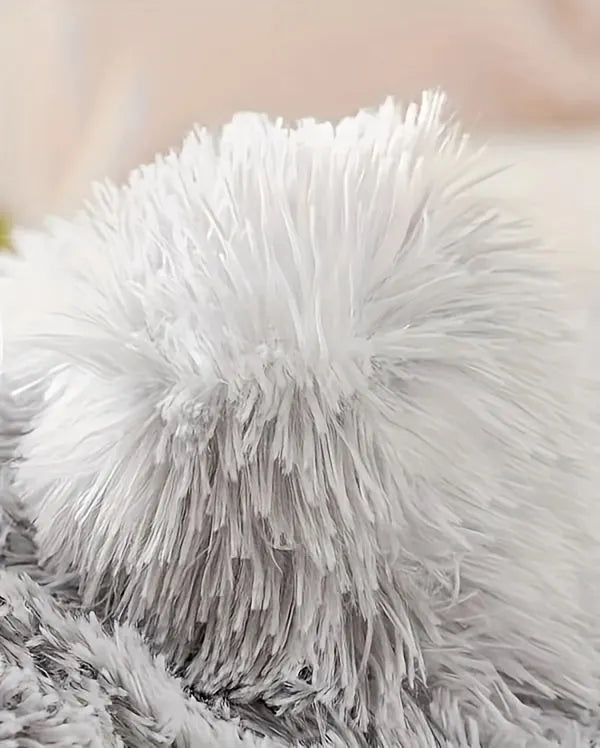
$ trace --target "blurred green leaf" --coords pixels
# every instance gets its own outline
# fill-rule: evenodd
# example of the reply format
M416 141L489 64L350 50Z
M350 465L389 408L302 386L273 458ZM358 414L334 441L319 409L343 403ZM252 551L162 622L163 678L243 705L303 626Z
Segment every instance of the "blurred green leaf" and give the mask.
M10 218L7 214L0 212L0 250L12 249L11 235L12 229L12 222Z

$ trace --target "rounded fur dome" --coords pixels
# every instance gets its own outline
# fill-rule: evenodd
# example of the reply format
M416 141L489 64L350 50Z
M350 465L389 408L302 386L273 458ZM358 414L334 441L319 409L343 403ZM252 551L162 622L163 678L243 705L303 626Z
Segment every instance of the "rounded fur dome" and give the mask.
M135 171L123 188L104 183L79 218L50 223L46 234L21 241L21 258L10 261L2 292L7 390L27 420L15 464L15 483L36 524L40 549L49 568L77 574L85 604L108 617L133 621L198 692L245 705L264 704L310 736L324 723L345 725L348 741L378 738L382 745L433 745L443 734L454 745L489 745L490 736L504 736L507 747L574 733L578 715L595 705L599 691L596 619L587 592L598 535L589 444L590 428L573 370L574 348L559 299L560 290L537 246L479 194L480 161L456 128L444 123L442 97L428 95L404 112L392 101L334 125L305 120L292 127L254 114L239 115L217 135L196 129L181 149Z

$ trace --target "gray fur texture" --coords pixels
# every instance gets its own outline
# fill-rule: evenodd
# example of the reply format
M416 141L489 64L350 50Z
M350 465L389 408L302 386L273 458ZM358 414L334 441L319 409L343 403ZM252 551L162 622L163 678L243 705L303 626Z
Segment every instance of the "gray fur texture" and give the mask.
M135 171L126 186L98 185L94 199L74 221L50 221L44 234L17 237L18 256L4 262L0 287L4 339L0 411L1 497L0 746L345 746L389 748L592 748L599 738L600 665L597 578L599 553L597 428L588 406L594 390L575 365L581 349L543 251L478 192L479 162L457 127L443 121L443 97L429 94L404 112L392 102L334 125L306 120L292 127L252 114L237 116L218 136L198 130L175 152Z

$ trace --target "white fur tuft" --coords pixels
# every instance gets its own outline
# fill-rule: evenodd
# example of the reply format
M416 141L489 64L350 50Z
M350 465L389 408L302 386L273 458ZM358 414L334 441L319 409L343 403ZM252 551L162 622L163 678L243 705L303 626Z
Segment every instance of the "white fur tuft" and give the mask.
M595 705L600 692L595 609L585 595L597 555L598 527L585 521L594 508L588 425L571 371L574 350L558 299L560 291L537 248L478 195L479 162L459 133L441 119L443 98L430 94L403 114L392 101L334 125L306 120L291 128L248 113L237 117L217 137L198 129L180 150L135 171L126 187L98 186L94 203L73 223L54 222L40 252L34 245L10 271L4 295L6 377L14 400L33 409L29 428L20 441L16 484L35 518L41 552L52 569L78 572L85 604L138 625L199 691L247 704L259 699L284 715L329 714L362 735L375 731L385 745L417 746L416 735L444 733L451 745L491 745L490 735L507 735L502 745L544 745Z

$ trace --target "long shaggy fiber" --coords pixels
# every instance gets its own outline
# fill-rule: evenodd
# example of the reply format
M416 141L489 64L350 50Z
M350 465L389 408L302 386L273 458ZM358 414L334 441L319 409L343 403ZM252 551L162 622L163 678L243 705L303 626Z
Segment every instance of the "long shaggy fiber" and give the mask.
M600 543L597 501L598 443L586 385L574 364L580 353L545 254L480 195L478 159L455 126L443 123L441 96L428 95L402 113L392 101L334 125L306 120L292 127L251 114L237 116L217 137L198 129L180 150L134 172L126 186L101 185L87 209L72 222L51 221L45 234L17 240L18 257L4 260L2 295L4 358L2 387L3 573L0 580L6 611L0 622L0 746L40 745L175 746L282 745L531 748L561 745L583 748L600 740L600 670L597 579Z

